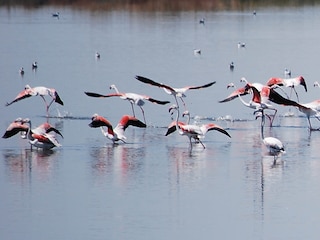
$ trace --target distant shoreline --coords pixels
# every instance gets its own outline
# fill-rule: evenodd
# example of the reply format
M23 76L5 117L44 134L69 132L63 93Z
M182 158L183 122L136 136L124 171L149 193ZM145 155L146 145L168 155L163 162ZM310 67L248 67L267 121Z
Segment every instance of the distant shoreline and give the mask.
M320 0L308 0L304 1L294 0L271 0L267 1L263 0L95 0L91 1L85 0L18 0L14 1L4 0L0 2L0 7L16 7L35 8L51 6L62 7L68 7L76 9L103 11L117 10L140 11L238 11L253 10L265 7L296 7L320 4Z

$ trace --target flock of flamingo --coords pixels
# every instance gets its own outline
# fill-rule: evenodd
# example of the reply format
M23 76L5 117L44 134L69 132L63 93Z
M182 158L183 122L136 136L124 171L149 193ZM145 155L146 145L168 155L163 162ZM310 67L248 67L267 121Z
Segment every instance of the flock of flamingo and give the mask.
M245 78L241 78L239 82L244 83L243 87L237 88L234 83L228 83L227 89L231 87L236 88L229 96L218 102L223 103L229 102L237 98L246 106L254 110L256 119L261 118L261 135L262 141L276 159L281 153L285 152L283 143L277 138L264 136L265 116L269 119L271 128L278 109L271 104L274 103L279 105L296 107L300 111L305 114L311 131L320 129L312 127L310 118L314 117L320 121L320 100L316 100L312 102L303 104L299 102L299 97L295 87L302 86L307 93L307 86L304 78L300 76L292 78L289 74L289 78L271 77L265 84L248 82ZM173 96L175 103L168 108L171 115L176 114L174 121L169 125L165 137L176 131L182 136L188 136L190 149L196 144L201 144L204 149L205 147L202 141L208 131L215 130L231 138L229 133L223 128L215 123L199 124L191 124L189 111L183 99L186 95L186 91L207 88L215 84L215 81L199 86L188 86L180 88L174 88L169 85L157 82L148 78L141 76L135 76L136 80L149 85L161 88L167 93ZM124 115L115 127L105 118L97 114L92 115L91 121L88 125L92 128L100 128L103 135L114 143L122 142L126 143L125 131L128 126L132 126L142 128L146 128L146 121L143 106L146 101L156 104L165 105L171 102L158 100L146 95L142 95L134 93L124 93L119 91L115 85L109 87L116 92L107 94L101 94L93 92L84 92L88 97L103 98L118 97L128 101L131 105L133 115ZM57 139L57 135L63 136L59 131L47 122L46 122L35 128L32 128L31 119L27 119L17 118L9 125L2 138L9 138L19 133L22 138L28 139L31 146L42 149L49 149L62 146ZM64 104L57 91L53 88L49 88L42 86L33 87L26 85L24 89L11 101L6 103L6 107L21 100L34 96L40 96L45 104L47 116L49 115L49 108L54 103L62 105ZM136 118L135 114L134 105L139 107L143 116L143 121ZM252 97L248 103L242 97L250 93ZM289 97L283 87L291 88ZM295 92L297 101L292 100L292 92ZM181 108L178 100L180 100L183 106L183 111L180 117ZM179 118L187 116L187 120L183 121ZM315 82L314 85L320 87L319 83ZM51 98L49 103L46 98Z

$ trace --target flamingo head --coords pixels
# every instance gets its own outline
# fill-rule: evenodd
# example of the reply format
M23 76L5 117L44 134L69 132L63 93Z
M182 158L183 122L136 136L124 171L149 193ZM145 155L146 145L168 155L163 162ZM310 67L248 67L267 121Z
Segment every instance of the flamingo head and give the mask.
M174 114L173 113L172 111L174 110L178 110L180 108L175 104L174 104L170 106L169 111L170 114Z
M245 77L241 77L240 80L240 82L243 82L248 83L248 82Z
M190 116L190 112L187 110L185 111L184 111L182 115L183 117L186 116Z
M306 93L307 91L307 86L305 80L302 76L299 76L300 83L303 87L304 86Z

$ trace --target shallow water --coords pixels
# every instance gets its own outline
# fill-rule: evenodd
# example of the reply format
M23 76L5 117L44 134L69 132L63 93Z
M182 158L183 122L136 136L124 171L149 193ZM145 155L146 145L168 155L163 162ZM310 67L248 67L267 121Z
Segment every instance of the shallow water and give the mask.
M320 215L318 205L320 194L318 186L320 162L318 144L320 136L318 131L309 132L307 120L294 108L295 117L282 117L289 109L279 105L274 127L265 127L265 135L279 138L285 145L286 153L277 159L276 165L261 142L260 121L254 119L252 111L237 100L227 103L217 103L231 92L225 88L230 81L240 86L239 78L246 77L249 81L265 83L272 76L283 77L284 68L291 68L293 76L304 75L308 85L307 94L302 88L297 88L301 102L316 100L320 90L311 86L318 79L316 70L318 51L316 47L320 37L318 30L320 20L318 7L280 9L261 9L255 17L251 12L185 12L179 13L91 12L60 9L60 19L50 17L58 9L42 8L35 10L0 8L1 62L1 124L3 132L16 117L31 118L33 127L47 120L62 131L64 138L58 138L63 146L47 152L30 150L28 142L18 136L0 140L0 185L2 200L0 206L0 239L7 239L177 239L214 238L233 239L317 239L319 234L317 224ZM142 75L175 87L201 84L216 81L215 85L207 89L189 91L185 100L191 115L205 123L212 121L227 129L232 138L213 131L209 132L204 140L205 150L198 143L190 151L188 139L175 134L165 137L166 127L172 120L168 110L169 105L159 106L147 102L144 107L148 127L144 129L129 127L126 131L127 143L115 145L103 137L99 129L88 128L92 114L99 113L115 124L123 114L132 114L130 104L118 98L102 99L89 98L82 92L89 91L108 94L110 84L116 84L120 91L146 94L156 99L174 102L173 98L157 88L135 81L135 75ZM42 85L56 88L65 104L52 106L50 112L51 118L47 119L43 102L39 97L29 98L5 107L27 83L34 87ZM38 61L38 71L31 71L32 61ZM238 41L247 43L245 49L237 49ZM203 54L195 56L192 51L199 47ZM235 69L231 73L229 66L230 61L235 61ZM19 76L19 67L25 67L25 76ZM206 18L205 26L197 23L202 16ZM137 118L142 119L140 108L135 108ZM217 120L228 115L235 121ZM95 59L95 51L100 51L101 59ZM312 118L312 123L317 127L318 121Z

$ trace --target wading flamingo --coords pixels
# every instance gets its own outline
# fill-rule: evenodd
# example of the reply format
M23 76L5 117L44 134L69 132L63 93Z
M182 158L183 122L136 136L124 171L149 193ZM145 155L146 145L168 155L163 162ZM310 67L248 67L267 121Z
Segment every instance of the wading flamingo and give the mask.
M97 128L100 127L102 134L109 139L114 143L121 141L125 143L126 138L124 135L125 129L129 126L133 126L141 128L146 128L146 124L142 122L133 116L125 115L121 118L119 122L115 128L113 128L112 124L105 118L97 114L92 115L92 120L90 124L89 122L89 127L93 128Z
M34 96L40 96L43 100L46 106L46 111L48 116L49 109L52 103L55 102L61 105L64 105L63 101L61 99L56 90L52 88L48 88L43 86L34 87L32 88L28 85L26 85L24 90L19 93L15 98L15 99L10 102L8 102L7 101L6 106L8 106L23 99ZM50 103L48 104L44 96L50 96L52 99Z
M264 144L269 151L269 154L273 156L274 156L274 165L276 162L276 160L280 154L285 153L284 145L283 144L278 138L272 137L265 137L264 134L264 130L265 116L263 110L261 112L261 119L262 117L261 126L261 135L263 144Z
M164 91L170 95L173 95L175 99L177 105L179 105L177 99L178 96L181 100L185 108L185 103L183 99L183 97L186 97L185 93L189 90L200 89L209 87L216 83L215 81L201 86L188 86L180 88L174 88L164 84L160 83L158 83L152 80L145 77L140 76L136 76L136 78L137 80L142 82L148 84L159 87L164 89Z
M59 134L62 138L63 136L59 130L53 127L53 126L46 122L33 129L32 128L30 119L26 118L27 119L18 118L10 124L2 138L8 138L13 136L20 132L22 138L27 138L32 146L30 147L35 146L36 148L40 148L45 150L50 149L54 147L60 147L61 145L57 140L54 134L50 133L53 132Z
M32 129L31 119L27 118L23 120L23 123L29 124L29 128L27 133L26 136L29 140L30 145L31 143L31 147L33 146L40 149L47 150L51 149L55 147L60 147L62 146L58 141L55 134L50 133L53 131L60 135L62 137L63 137L59 130L56 129L48 123L46 123L42 124L37 127L38 128Z
M173 111L171 110L176 110L177 114L175 124L176 122L176 129L178 129L179 134L183 136L187 136L189 138L190 148L191 150L192 148L192 144L191 139L193 138L197 142L199 142L205 149L205 145L202 143L201 138L204 138L207 132L212 130L216 130L226 135L231 138L231 137L228 132L221 127L213 123L204 124L200 125L180 124L179 123L179 107L175 104L170 107L169 112Z
M138 106L141 110L143 115L144 121L146 123L144 111L142 107L145 103L144 99L145 100L147 100L153 103L163 105L170 103L169 101L163 101L157 100L145 95L142 95L134 93L122 93L118 91L117 87L114 84L110 86L110 89L113 89L117 92L112 94L104 95L100 94L91 92L85 92L86 95L92 97L104 98L113 97L119 97L122 99L127 100L130 102L134 117L135 115L133 104L134 106L134 104Z

